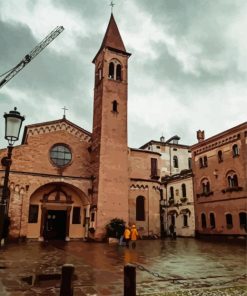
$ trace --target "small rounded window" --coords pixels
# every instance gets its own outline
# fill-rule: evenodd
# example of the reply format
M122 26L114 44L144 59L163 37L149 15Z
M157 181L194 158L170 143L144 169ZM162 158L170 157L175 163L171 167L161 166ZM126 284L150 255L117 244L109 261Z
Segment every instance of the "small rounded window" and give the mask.
M66 165L70 163L72 158L71 150L68 147L68 146L62 144L58 144L54 146L53 146L51 150L50 151L50 157L53 163L58 166L61 167Z

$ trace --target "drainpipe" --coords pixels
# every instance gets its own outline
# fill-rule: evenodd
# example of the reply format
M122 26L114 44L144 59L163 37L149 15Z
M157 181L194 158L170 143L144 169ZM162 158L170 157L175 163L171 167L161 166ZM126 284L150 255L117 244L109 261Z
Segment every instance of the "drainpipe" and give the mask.
M171 147L169 144L169 154L170 168L170 177L172 175L171 164Z

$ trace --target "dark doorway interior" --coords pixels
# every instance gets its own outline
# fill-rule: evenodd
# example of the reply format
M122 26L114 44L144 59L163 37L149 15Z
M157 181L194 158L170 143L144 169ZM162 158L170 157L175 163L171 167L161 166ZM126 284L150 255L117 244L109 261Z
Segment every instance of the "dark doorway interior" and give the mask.
M57 239L61 240L65 240L66 232L66 217L67 212L64 210L48 210L45 222L44 237L45 239L49 240L53 240Z

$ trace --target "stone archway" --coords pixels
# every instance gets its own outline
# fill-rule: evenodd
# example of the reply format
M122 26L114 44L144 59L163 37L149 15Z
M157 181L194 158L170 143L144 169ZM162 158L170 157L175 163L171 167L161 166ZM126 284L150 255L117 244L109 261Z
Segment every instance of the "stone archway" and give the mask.
M87 232L88 225L83 222L87 221L86 217L88 214L90 205L89 200L85 193L73 185L61 182L55 182L53 183L49 183L42 186L35 191L30 198L28 229L28 237L32 238L37 237L40 241L52 239L62 239L68 241L72 238L83 238Z

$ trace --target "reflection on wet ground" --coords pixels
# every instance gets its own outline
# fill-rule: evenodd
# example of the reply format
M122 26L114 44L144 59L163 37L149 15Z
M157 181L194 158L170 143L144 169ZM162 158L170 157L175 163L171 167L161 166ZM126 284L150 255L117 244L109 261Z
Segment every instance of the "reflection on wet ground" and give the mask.
M59 295L61 267L64 263L71 263L75 265L74 289L74 295L123 295L123 268L126 263L134 263L137 267L137 295L165 295L165 292L175 292L171 295L199 295L199 291L204 295L244 295L244 286L246 282L246 249L244 245L202 241L191 239L179 238L175 240L166 240L138 241L136 249L130 249L116 245L111 245L100 243L72 242L67 243L59 242L39 243L35 242L16 245L9 245L0 250L0 295L18 296L23 295ZM218 290L215 294L207 294L222 287L232 287L232 294L220 294ZM196 287L198 294L192 293Z

